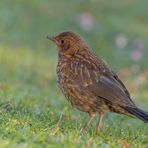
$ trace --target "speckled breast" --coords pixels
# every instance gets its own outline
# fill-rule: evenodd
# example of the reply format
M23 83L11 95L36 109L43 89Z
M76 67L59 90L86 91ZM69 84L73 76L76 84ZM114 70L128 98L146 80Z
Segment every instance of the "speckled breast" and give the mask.
M60 67L58 67L57 70L58 81L59 87L64 95L69 102L70 100L71 105L79 110L86 112L96 112L98 109L98 105L95 103L99 101L98 100L92 93L88 93L84 92L83 91L80 86L78 82L76 81L78 80L73 79L72 73L70 76L70 74L67 70L67 75L65 72L61 71Z

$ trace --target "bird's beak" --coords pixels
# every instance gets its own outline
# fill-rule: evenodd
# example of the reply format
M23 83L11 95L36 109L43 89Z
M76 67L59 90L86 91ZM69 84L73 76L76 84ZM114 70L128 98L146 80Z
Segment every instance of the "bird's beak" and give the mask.
M53 36L48 35L47 38L48 39L54 42L56 41L55 37Z

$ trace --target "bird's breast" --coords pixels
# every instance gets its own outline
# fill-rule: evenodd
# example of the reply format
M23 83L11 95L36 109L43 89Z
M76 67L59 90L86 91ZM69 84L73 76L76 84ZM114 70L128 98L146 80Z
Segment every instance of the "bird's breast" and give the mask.
M66 63L63 62L59 62L57 66L56 73L57 71L57 81L59 85L61 82L61 81L65 81L66 79L65 80L64 76L67 72Z

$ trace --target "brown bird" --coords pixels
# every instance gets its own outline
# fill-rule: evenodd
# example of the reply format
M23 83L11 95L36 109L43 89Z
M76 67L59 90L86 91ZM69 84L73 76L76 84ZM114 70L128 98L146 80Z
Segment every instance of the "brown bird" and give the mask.
M136 106L132 100L130 95L124 84L122 82L117 75L108 68L107 67L100 58L99 58L91 51L86 43L80 36L73 32L63 32L56 36L48 36L46 37L56 44L58 53L58 62L57 69L58 83L61 90L67 99L71 104L74 107L81 111L88 113L89 117L88 121L86 123L82 129L83 132L95 116L98 111L100 115L99 120L97 125L97 129L99 129L101 124L102 119L105 112L113 112L130 116L135 116L140 119L147 123L148 123L148 113L136 107Z

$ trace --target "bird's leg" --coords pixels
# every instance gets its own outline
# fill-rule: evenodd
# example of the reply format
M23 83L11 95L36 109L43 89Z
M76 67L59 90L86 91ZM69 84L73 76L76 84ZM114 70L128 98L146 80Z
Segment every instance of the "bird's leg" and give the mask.
M80 133L84 131L84 129L85 131L88 125L89 125L96 115L96 113L92 113L94 114L90 114L88 120L81 130L80 129Z
M100 112L99 118L97 126L97 131L99 131L103 117L103 112Z

